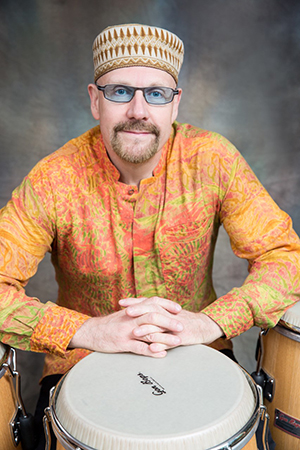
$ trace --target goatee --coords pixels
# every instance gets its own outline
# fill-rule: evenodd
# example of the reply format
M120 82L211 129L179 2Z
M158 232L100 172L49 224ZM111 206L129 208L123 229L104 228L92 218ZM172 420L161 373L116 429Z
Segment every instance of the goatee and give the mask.
M159 144L160 130L153 124L148 124L139 120L132 121L118 123L113 129L111 140L111 146L115 153L122 159L127 162L138 164L143 163L151 159L157 152L159 148ZM126 148L124 143L118 133L124 131L140 131L149 133L153 135L153 140L148 144L144 145L138 137L134 140L130 148Z

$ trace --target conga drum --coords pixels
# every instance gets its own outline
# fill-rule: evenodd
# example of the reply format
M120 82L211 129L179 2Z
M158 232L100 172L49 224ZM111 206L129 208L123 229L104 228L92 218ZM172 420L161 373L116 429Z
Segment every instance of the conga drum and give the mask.
M298 302L287 311L276 326L268 331L266 334L262 333L262 341L263 349L261 357L261 365L265 379L264 383L265 401L270 418L270 428L272 436L276 444L276 450L300 450L300 396L298 392L300 377L300 302Z
M17 410L17 404L15 391L13 382L12 381L12 376L9 369L10 364L10 360L12 356L12 350L8 347L0 343L0 416L0 450L10 450L21 449L18 436L14 434L14 420Z
M257 450L255 432L264 410L258 388L249 375L238 365L218 351L201 345L169 349L167 357L160 359L140 356L128 353L118 354L93 353L83 359L70 370L50 392L49 406L45 411L44 421L46 437L48 439L50 422L58 441L57 449L108 450L205 450L210 449Z

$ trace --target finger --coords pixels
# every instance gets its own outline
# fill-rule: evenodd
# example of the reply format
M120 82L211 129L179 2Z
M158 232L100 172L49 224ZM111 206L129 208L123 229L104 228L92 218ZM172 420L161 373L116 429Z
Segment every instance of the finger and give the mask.
M166 351L169 347L164 344L158 343L153 343L149 345L149 350L155 355L160 354L160 353L165 351L167 353Z
M175 332L175 333L183 331L183 326L181 322L173 318L167 314L164 314L155 312L151 312L137 317L135 321L138 326L146 325L150 325L158 327L168 331Z
M147 343L140 341L132 340L130 344L130 348L129 351L136 354L140 355L153 357L157 358L161 358L166 356L167 352L166 351L166 347L163 345L155 344L157 347L151 350L149 345Z
M180 337L172 334L166 333L152 333L147 335L146 335L141 338L144 342L163 344L169 348L174 347L175 347L181 344L181 340Z
M135 337L140 338L150 334L159 332L163 333L165 330L165 329L152 325L143 325L133 329L133 331L132 332Z
M172 302L174 304L169 309L165 308L160 305L153 303L146 302L142 302L131 306L129 306L125 309L125 313L129 316L132 317L136 317L141 316L147 313L155 312L166 313L174 314L178 314L178 307L181 308L180 305L177 305ZM177 313L172 312L172 307L174 312L175 310L176 312Z
M120 306L126 307L140 303L145 300L147 300L147 298L145 297L133 298L129 297L131 298L120 299L119 302Z
M173 301L164 298L156 297L144 298L146 297L142 297L137 299L131 298L123 299L119 301L119 304L124 307L130 308L133 313L136 307L138 312L140 307L147 308L148 306L151 307L156 305L160 307L173 314L178 314L182 310L181 306L177 303Z

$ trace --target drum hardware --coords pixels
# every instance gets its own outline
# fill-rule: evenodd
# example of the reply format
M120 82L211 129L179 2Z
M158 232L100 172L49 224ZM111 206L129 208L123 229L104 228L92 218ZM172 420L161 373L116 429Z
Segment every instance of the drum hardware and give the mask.
M51 448L51 438L50 427L49 425L51 421L50 408L51 407L48 407L44 409L45 414L43 418L43 424L45 436L46 444L45 450L50 450ZM53 387L50 392L51 394Z
M9 376L9 378L12 389L16 409L10 422L10 426L11 436L16 448L20 442L23 450L33 450L38 442L34 430L34 419L31 414L27 414L21 395L21 377L19 373L16 369L16 349L10 348L6 362L3 363L2 368L6 371Z
M56 433L58 441L64 443L64 445L68 445L67 450L84 450L78 446L79 442L76 443L74 439L70 435L62 426L59 422L56 415L55 411L51 411L51 407L50 406L44 409L45 415L43 418L43 422L44 430L45 434L46 444L45 450L51 450L51 441L50 422L53 429ZM51 388L49 397L51 405L52 399L56 388L55 386ZM89 450L93 450L91 447L85 446L85 449Z
M275 331L284 336L295 341L300 342L300 336L299 332L300 332L299 328L293 327L291 327L293 326L282 321L280 321L274 329ZM294 330L298 329L298 332ZM283 323L285 324L283 327Z
M270 417L267 411L267 409L263 402L263 391L261 387L262 386L256 385L259 393L260 403L261 416L260 419L262 421L263 425L262 436L262 440L263 450L269 450L268 437L269 425Z
M209 450L233 450L238 449L237 445L244 439L247 434L248 430L255 425L256 421L260 419L263 423L262 440L263 450L269 450L268 439L269 415L266 408L263 403L263 393L262 388L258 385L256 385L258 393L257 402L256 408L260 413L252 418L245 426L240 433L234 436L229 443L225 444L225 446L222 445ZM247 372L244 373L248 376Z
M262 367L264 354L264 350L263 337L268 333L268 329L261 329L258 340L257 345L256 352L256 356L257 364L256 371L251 374L252 378L253 378L257 385L261 387L263 391L263 396L271 403L274 397L275 385L275 379L270 376L264 371Z

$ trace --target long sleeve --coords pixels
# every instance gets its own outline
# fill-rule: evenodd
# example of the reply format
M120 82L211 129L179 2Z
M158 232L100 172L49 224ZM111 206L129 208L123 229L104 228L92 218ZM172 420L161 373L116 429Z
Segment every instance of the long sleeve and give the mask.
M88 316L59 306L51 302L44 304L37 299L28 297L24 289L28 281L35 273L39 263L47 252L51 252L51 247L55 234L55 211L51 187L44 182L44 199L36 194L29 178L26 178L20 187L14 191L11 201L0 211L0 340L12 346L25 350L29 350L55 353L61 356L65 354L70 340L80 326L87 320Z
M267 328L275 326L279 319L286 309L300 299L300 244L299 239L292 227L291 218L277 206L255 176L244 159L238 154L232 166L229 182L221 203L220 216L221 221L230 238L232 250L237 256L248 260L249 266L249 274L242 286L233 288L230 292L216 300L203 311L220 325L227 337L231 338L245 331L254 325Z

